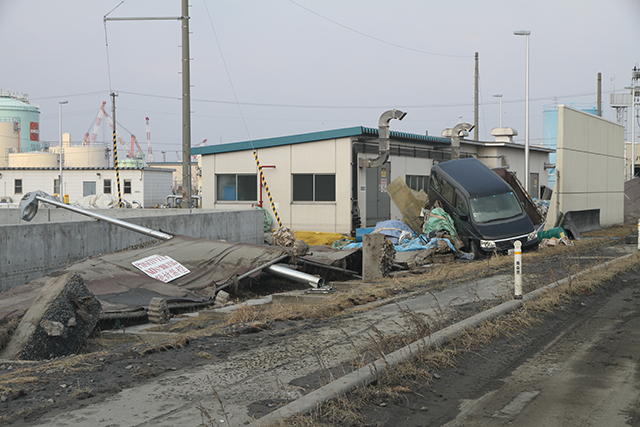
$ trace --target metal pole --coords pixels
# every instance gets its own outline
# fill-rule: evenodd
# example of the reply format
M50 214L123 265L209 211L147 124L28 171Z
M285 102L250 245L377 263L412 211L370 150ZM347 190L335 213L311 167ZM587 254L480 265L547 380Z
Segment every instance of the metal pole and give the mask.
M301 283L309 284L311 286L316 288L320 288L324 286L324 280L320 277L315 276L302 272L291 269L281 265L270 265L263 270L271 274Z
M597 75L597 115L602 118L602 90L601 86L602 82L602 74L599 72Z
M502 128L503 126L503 120L502 115L503 117L502 104L502 99L503 95L501 94L494 94L493 97L498 97L499 99L499 110L500 114L499 121L499 127Z
M46 203L72 211L76 213L80 214L118 226L159 239L166 240L173 238L172 235L158 231L134 224L114 218L103 215L71 205L59 202L55 200L40 196L36 196L35 199L41 202Z
M526 99L526 108L525 115L526 113L525 126L525 188L528 194L530 190L529 184L530 176L529 158L530 130L530 126L529 122L530 118L529 109L529 35L531 34L527 34L526 37Z
M115 97L117 96L114 91L111 93L112 101L112 108L113 130L113 142L114 160L114 164L116 172L116 176L118 195L118 207L121 208L123 207L122 202L120 181L119 174L119 167L117 155L117 147L116 124L116 116Z
M636 161L635 156L635 126L637 118L636 104L636 100L637 88L635 87L633 88L632 111L632 127L631 150L631 170L630 179L633 179L635 176L635 165Z
M474 106L474 140L479 141L479 112L478 114L479 106L479 56L478 52L475 52L475 75Z
M182 89L183 135L182 133L183 151L183 200L187 200L189 210L191 207L191 133L190 110L190 69L189 46L189 10L188 0L182 0Z
M62 104L66 104L69 102L65 100L66 101L59 101L59 151L60 149L59 158L59 167L60 171L59 180L59 189L61 200L65 201L64 200L63 173L63 160L62 137L62 119L61 110Z

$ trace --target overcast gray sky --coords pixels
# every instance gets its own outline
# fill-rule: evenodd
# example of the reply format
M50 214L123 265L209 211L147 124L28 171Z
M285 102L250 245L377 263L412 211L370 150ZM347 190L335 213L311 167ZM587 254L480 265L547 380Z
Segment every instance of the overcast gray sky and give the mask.
M192 111L192 146L207 140L207 145L357 126L377 127L378 118L386 109L397 108L408 112L404 120L390 123L393 130L435 135L461 121L473 122L474 52L480 53L480 140L493 140L488 132L499 124L499 100L492 95L503 94L503 122L520 132L515 141L524 142L525 37L512 35L514 30L530 30L531 144L541 144L543 106L556 103L596 104L597 72L602 72L604 117L614 121L608 94L631 84L631 69L640 63L640 0L451 0L447 1L319 0L190 0ZM103 100L111 111L110 90L117 91L117 119L125 141L134 133L144 149L146 142L145 116L149 116L155 160L162 160L161 150L169 161L177 160L176 151L181 151L181 29L178 21L107 22L106 29L102 17L180 16L181 0L0 0L0 89L29 94L32 103L40 106L40 140L58 142L58 101L69 100L62 108L63 130L78 142L90 128ZM111 140L108 131L98 137Z

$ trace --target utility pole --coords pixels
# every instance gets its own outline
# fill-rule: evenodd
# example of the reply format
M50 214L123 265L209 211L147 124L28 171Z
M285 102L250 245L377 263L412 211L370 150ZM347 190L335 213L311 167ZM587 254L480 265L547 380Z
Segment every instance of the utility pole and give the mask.
M112 102L112 108L113 130L113 142L114 160L114 164L116 172L116 178L117 184L119 208L123 208L121 193L121 189L119 173L119 164L117 154L117 148L116 117L116 112L115 97L118 95L114 92L111 92Z
M191 132L190 109L190 74L189 41L189 10L188 0L181 0L181 16L175 17L135 17L109 18L105 15L103 19L105 23L108 21L129 21L152 20L177 20L182 22L182 111L183 121L182 125L183 177L183 200L187 200L189 208L191 208Z
M602 117L602 76L601 72L598 72L597 77L597 116Z
M182 137L183 147L183 184L183 200L187 200L189 210L192 205L191 196L191 132L190 109L190 69L189 46L189 11L188 0L182 0L182 93L183 129Z
M474 140L479 141L479 113L478 115L479 107L479 57L478 52L475 52L475 79L474 102Z

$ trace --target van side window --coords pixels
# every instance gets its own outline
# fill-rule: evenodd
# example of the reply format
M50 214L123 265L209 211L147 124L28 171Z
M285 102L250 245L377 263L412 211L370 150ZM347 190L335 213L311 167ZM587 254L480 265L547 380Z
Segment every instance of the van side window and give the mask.
M443 180L442 185L441 195L453 206L454 204L454 192L455 190L453 186L448 182Z
M456 190L456 202L455 206L458 211L462 214L464 215L468 215L468 211L467 206L462 195L458 192Z
M442 178L435 172L433 172L430 179L431 186L435 189L434 190L440 193L442 188Z

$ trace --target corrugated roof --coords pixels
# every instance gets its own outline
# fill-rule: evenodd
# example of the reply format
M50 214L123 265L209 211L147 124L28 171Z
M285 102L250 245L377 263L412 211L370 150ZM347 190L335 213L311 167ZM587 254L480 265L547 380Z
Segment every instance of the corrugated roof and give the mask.
M192 155L200 154L204 155L247 150L288 145L339 138L361 136L377 138L379 133L378 129L358 126L347 128L294 135L250 141L246 141L199 147L194 147L190 150ZM414 142L439 146L449 146L451 142L449 138L436 137L395 131L390 131L390 138L396 140L400 140L408 142Z

